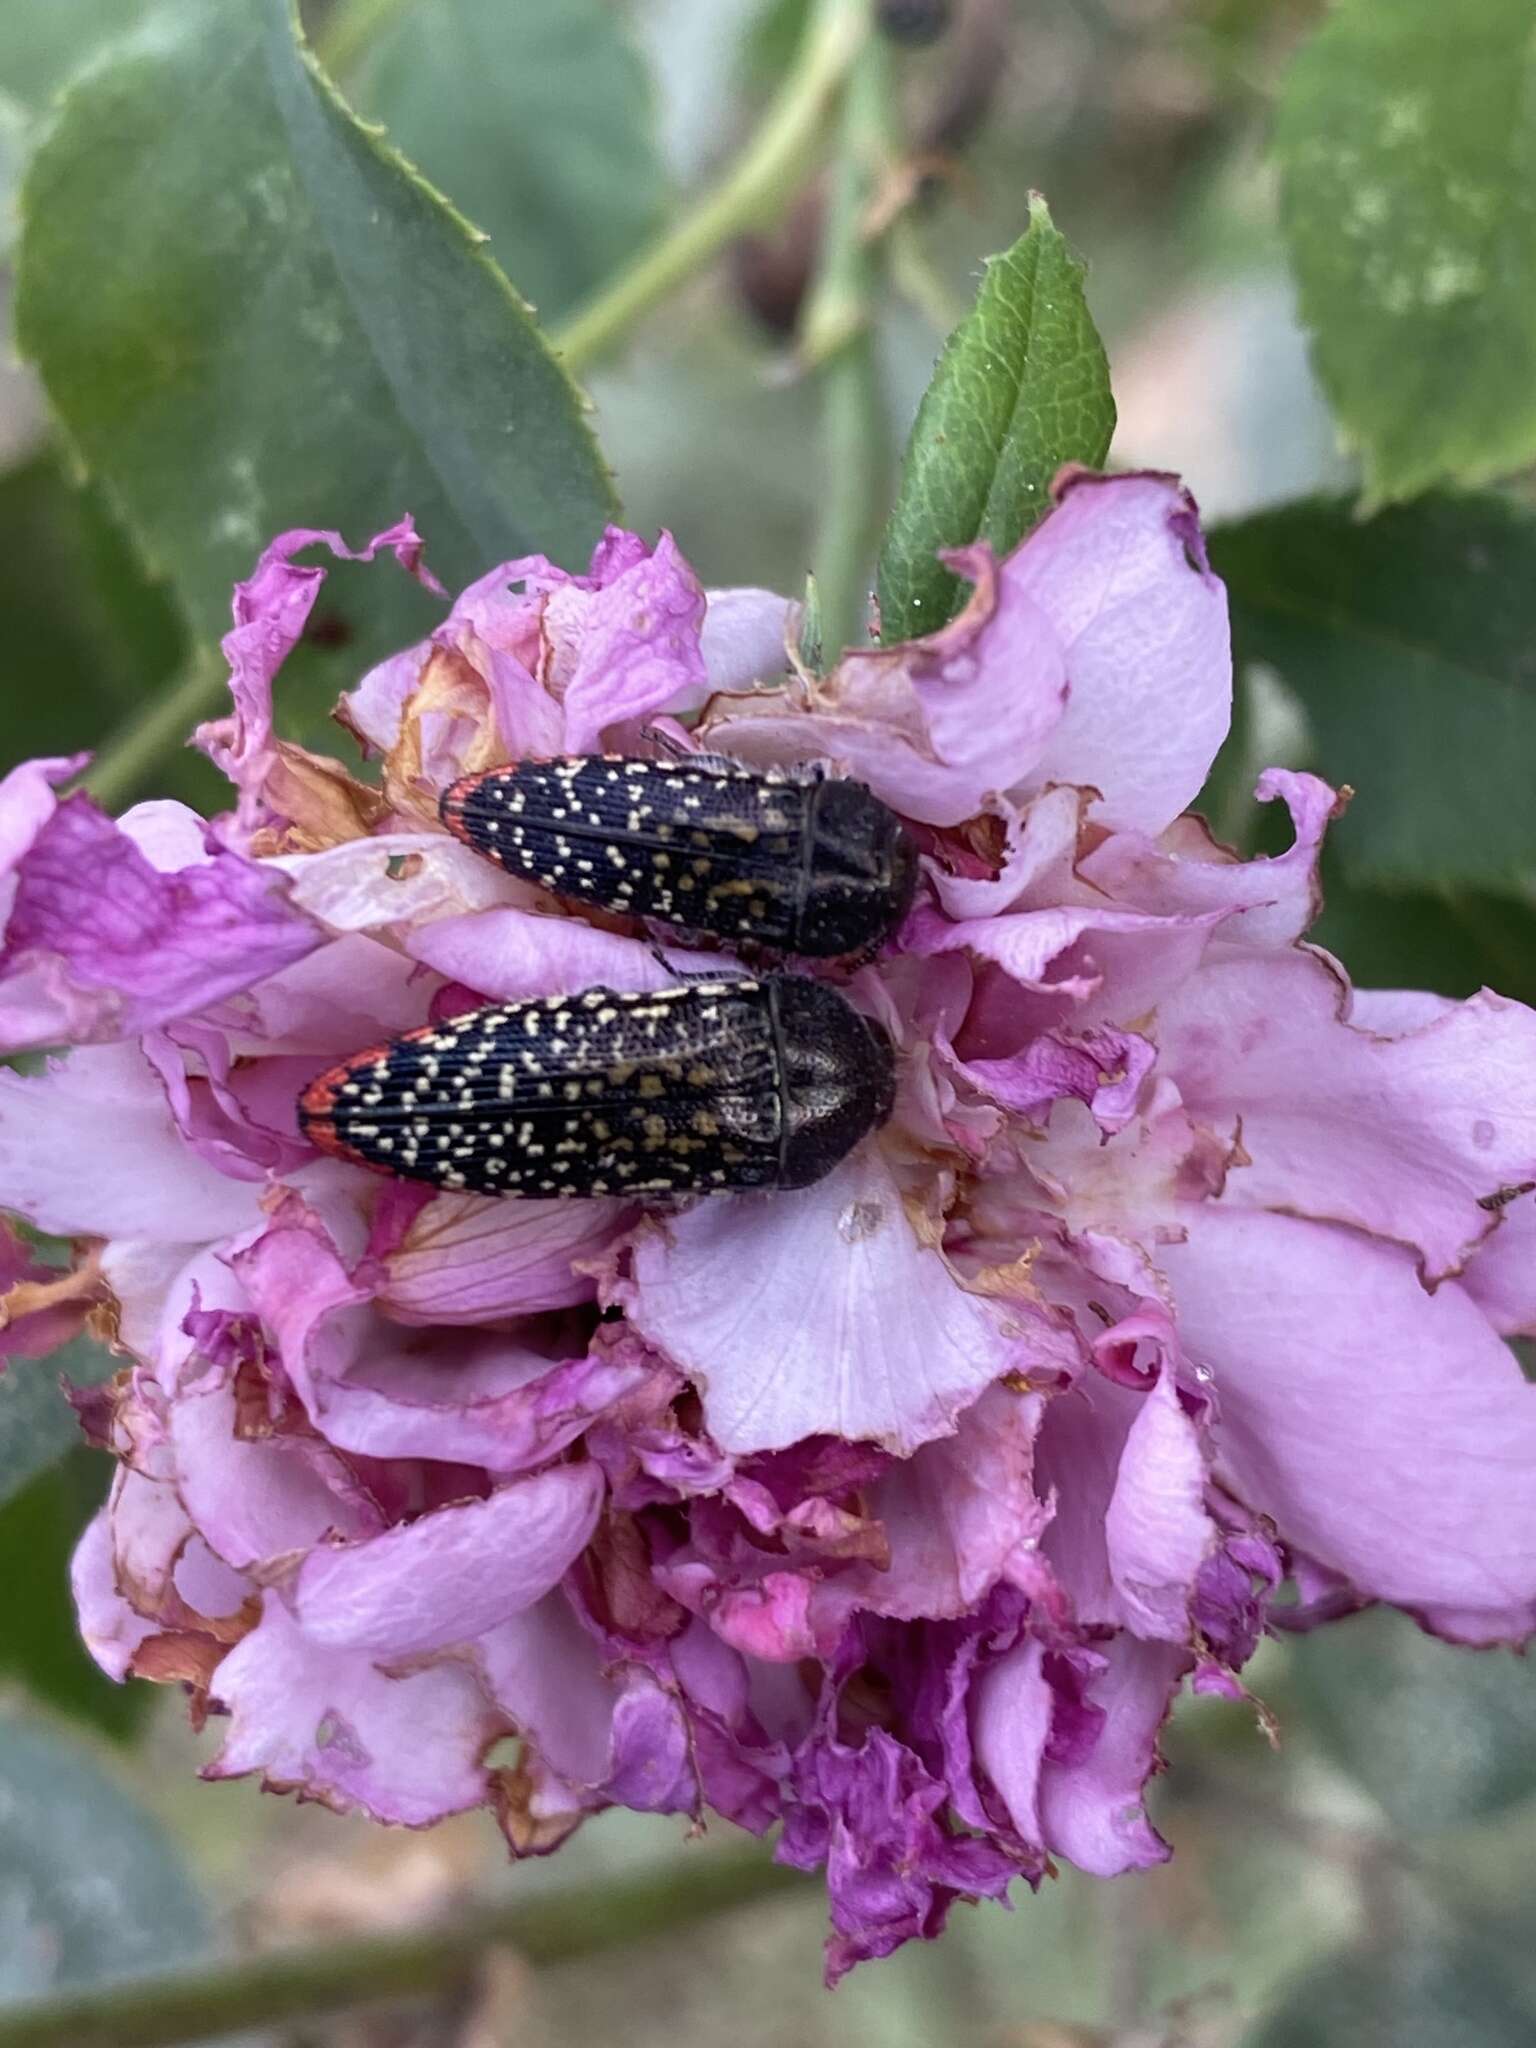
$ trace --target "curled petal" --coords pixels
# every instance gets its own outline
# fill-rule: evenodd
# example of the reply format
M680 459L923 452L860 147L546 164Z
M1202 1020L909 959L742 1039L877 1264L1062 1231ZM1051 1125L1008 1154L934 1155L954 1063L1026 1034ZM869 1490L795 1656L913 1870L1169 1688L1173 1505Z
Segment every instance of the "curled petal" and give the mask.
M350 842L312 854L277 857L266 865L289 875L293 903L336 933L407 927L422 919L448 917L527 896L526 888L460 843L440 833L394 833Z
M739 693L759 682L778 678L787 666L786 641L798 622L799 606L765 589L747 586L709 590L701 634L701 651L710 691Z
M466 1668L448 1663L398 1677L386 1675L362 1652L326 1647L302 1633L277 1594L267 1593L261 1623L222 1660L212 1684L214 1698L232 1718L218 1755L202 1774L215 1780L260 1771L269 1790L296 1791L341 1813L360 1809L377 1820L419 1827L485 1802L488 1786L481 1758L506 1726Z
M1127 1624L1137 1636L1181 1644L1189 1640L1191 1605L1200 1573L1215 1546L1216 1530L1204 1506L1208 1470L1197 1427L1182 1404L1172 1371L1166 1365L1139 1407L1126 1436L1105 1521L1106 1563Z
M235 587L233 628L221 644L230 668L233 714L200 727L196 741L239 790L239 824L247 835L273 819L262 797L265 780L276 761L272 719L272 690L276 674L301 637L327 572L320 565L298 566L292 557L307 547L321 543L340 559L368 562L383 548L393 552L399 564L429 589L441 595L440 587L422 565L423 544L408 517L370 540L362 550L353 552L334 531L299 529L279 535L262 553L251 578Z
M597 1259L634 1211L617 1200L503 1202L475 1196L438 1194L419 1211L398 1246L385 1259L379 1303L401 1322L424 1324L475 1324L572 1305L593 1299L595 1282L577 1263Z
M1087 1754L1070 1760L1047 1757L1040 1772L1040 1810L1046 1846L1092 1875L1107 1877L1164 1862L1171 1853L1146 1816L1143 1799L1146 1783L1158 1765L1157 1736L1169 1712L1173 1696L1193 1660L1188 1653L1172 1645L1142 1642L1122 1633L1105 1646L1106 1667L1090 1686L1090 1702L1105 1715L1100 1731Z
M1195 502L1174 478L1150 474L1102 477L1079 472L1058 485L1058 503L1004 566L1005 604L1017 596L1039 606L1064 651L1069 694L1065 710L1033 768L1033 787L1053 782L1093 786L1101 795L1094 815L1102 823L1158 834L1197 796L1231 722L1232 665L1225 589L1208 567Z
M0 964L0 1042L9 1048L125 1037L214 1003L294 963L315 948L322 935L294 903L281 877L233 852L219 851L173 873L159 872L126 834L80 793L60 804L20 863Z
M1213 840L1201 820L1192 816L1178 820L1158 842L1134 831L1115 833L1080 861L1078 874L1116 904L1166 916L1224 908L1234 913L1222 939L1235 943L1276 948L1291 945L1313 924L1322 906L1317 864L1326 827L1343 806L1335 791L1314 776L1271 768L1260 777L1255 793L1260 803L1283 799L1290 812L1296 839L1284 854L1243 861Z
M107 1675L120 1683L128 1677L134 1652L155 1632L154 1624L136 1612L118 1591L108 1513L104 1507L91 1519L75 1550L71 1566L71 1585L80 1631L94 1660Z
M566 751L579 754L599 748L605 732L660 712L697 709L709 688L699 640L705 614L705 595L670 534L662 533L653 552L637 556L595 592L568 586L552 595L545 608L545 630L552 647L552 683L563 694Z
M1164 1071L1174 1075L1191 1116L1211 1124L1242 1124L1242 1142L1253 1163L1231 1179L1230 1196L1246 1206L1279 1208L1347 1224L1415 1247L1431 1283L1458 1271L1497 1224L1497 1211L1483 1204L1503 1187L1536 1177L1536 1013L1488 992L1439 1010L1430 1022L1388 1037L1357 1026L1349 1015L1347 987L1326 957L1305 949L1273 957L1223 951L1161 1010L1159 1032Z
M390 1660L472 1639L542 1598L564 1573L593 1533L602 1496L601 1473L592 1465L567 1465L506 1484L487 1499L449 1506L362 1543L312 1552L300 1569L293 1591L294 1612L307 1638L332 1648L367 1651Z

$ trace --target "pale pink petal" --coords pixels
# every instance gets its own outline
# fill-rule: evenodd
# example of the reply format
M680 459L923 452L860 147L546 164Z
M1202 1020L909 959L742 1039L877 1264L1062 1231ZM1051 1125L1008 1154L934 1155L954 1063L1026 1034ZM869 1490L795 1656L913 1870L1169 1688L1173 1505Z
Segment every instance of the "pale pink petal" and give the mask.
M1270 947L1285 947L1300 937L1316 919L1322 907L1317 865L1326 827L1341 807L1335 791L1314 776L1272 768L1259 778L1255 794L1262 803L1283 799L1290 811L1295 834L1293 846L1282 855L1243 861L1212 840L1200 820L1191 816L1176 821L1159 842L1134 831L1113 834L1079 862L1079 875L1118 905L1167 916L1225 907L1235 913L1222 932L1223 941Z
M227 1373L208 1372L181 1391L170 1406L169 1429L175 1461L177 1490L187 1512L213 1551L229 1565L242 1570L266 1567L337 1535L356 1539L376 1532L379 1520L362 1512L355 1498L327 1485L309 1443L276 1435L250 1440L238 1438L235 1393Z
M1502 1336L1536 1335L1536 1196L1529 1191L1501 1209L1497 1230L1482 1244L1463 1277L1462 1284Z
M1454 1281L1427 1296L1407 1253L1362 1235L1291 1217L1207 1206L1191 1214L1189 1240L1158 1253L1173 1284L1183 1349L1210 1370L1218 1408L1217 1463L1240 1499L1274 1518L1282 1537L1367 1592L1435 1619L1439 1612L1457 1615L1456 1634L1473 1641L1519 1640L1536 1624L1536 1391L1467 1293Z
M1042 605L1010 583L984 545L948 558L977 586L963 614L933 636L889 649L850 652L822 689L822 700L808 712L746 710L737 717L728 701L704 730L705 743L754 761L832 759L906 817L948 826L966 820L1030 778L1066 701L1067 681L1062 646Z
M225 850L170 875L156 870L133 842L82 793L65 800L41 830L19 866L0 965L0 1043L10 1048L125 1037L214 1003L295 962L319 944L320 933L292 902L281 875Z
M709 690L734 693L780 677L787 666L786 640L798 624L799 606L765 589L747 586L709 590L701 632L701 650ZM672 706L674 710L697 707Z
M557 1590L483 1634L462 1653L477 1672L488 1695L556 1772L577 1786L594 1789L608 1776L612 1763L612 1728L617 1688L605 1672L595 1641L582 1627L563 1593Z
M1456 1272L1496 1225L1496 1211L1481 1205L1503 1187L1536 1177L1536 1013L1485 991L1399 1037L1380 1037L1348 1021L1348 990L1325 957L1307 949L1262 958L1223 949L1159 1013L1162 1068L1175 1078L1192 1117L1227 1126L1241 1119L1243 1145L1254 1163L1231 1178L1229 1199L1346 1223L1416 1247L1431 1281Z
M1121 1634L1105 1645L1106 1669L1091 1685L1089 1699L1106 1717L1092 1749L1078 1761L1045 1759L1040 1772L1040 1808L1045 1846L1094 1876L1107 1877L1164 1862L1171 1852L1148 1820L1142 1801L1146 1784L1157 1765L1157 1738L1179 1683L1194 1660L1173 1645L1145 1643Z
M603 1493L602 1474L591 1464L561 1466L505 1485L485 1500L445 1507L361 1544L313 1551L299 1571L293 1593L294 1611L307 1638L331 1648L367 1651L393 1659L477 1637L544 1596L585 1546L595 1525Z
M433 981L415 962L370 936L355 931L329 941L302 961L213 1009L211 1016L225 1034L232 1055L339 1055L425 1021Z
M108 1676L120 1683L127 1679L133 1654L154 1631L154 1624L139 1615L118 1592L107 1509L103 1508L89 1521L73 1555L70 1578L80 1632L94 1660Z
M353 552L334 531L298 529L277 536L262 553L249 580L236 585L233 599L234 627L221 644L229 665L233 714L198 728L197 743L238 788L240 828L247 833L271 819L261 796L264 780L274 762L272 692L276 674L300 639L327 572L320 566L299 566L291 558L311 545L324 545L339 559L368 562L383 548L392 551L401 567L439 595L442 589L422 566L423 544L408 517Z
M1103 985L1110 1012L1128 1021L1140 1015L1161 989L1176 987L1188 977L1204 951L1212 929L1229 913L1222 909L1168 918L1090 905L1074 905L951 921L931 906L919 904L900 933L903 949L926 957L963 949L978 958L993 961L1024 989L1074 998L1088 998Z
M409 1323L474 1324L561 1307L593 1299L596 1284L589 1273L576 1271L576 1262L597 1259L635 1211L619 1201L501 1201L469 1195L438 1194L415 1217L400 1245L386 1257L378 1299L396 1319Z
M1045 1649L1041 1641L1029 1638L983 1673L973 1688L971 1732L975 1755L1004 1805L1016 1835L1025 1843L1040 1844L1043 1834L1039 1808L1040 1776L1051 1728L1055 1696L1044 1670Z
M0 780L0 879L11 875L55 813L59 803L54 794L55 787L73 778L85 768L91 756L83 754L35 759L21 763Z
M1191 1602L1200 1569L1215 1549L1217 1533L1204 1505L1207 1476L1206 1461L1196 1425L1182 1405L1173 1372L1166 1365L1132 1419L1120 1460L1104 1526L1108 1568L1128 1626L1138 1636L1182 1644L1189 1640Z
M634 1284L621 1290L630 1320L701 1387L708 1430L722 1449L739 1453L783 1447L813 1433L873 1440L905 1456L933 1437L952 1433L958 1417L992 1380L1048 1358L1059 1365L1065 1339L1028 1307L971 1295L960 1286L938 1252L920 1245L878 1148L867 1144L817 1186L797 1193L710 1200L665 1223L644 1228L634 1244Z
M997 874L973 876L951 873L935 860L927 863L941 907L955 921L991 917L1018 906L1023 898L1049 903L1069 890L1078 847L1083 793L1069 786L1058 786L1036 795L1022 811L1008 802L1001 806L1006 838Z
M176 1129L162 1086L138 1047L125 1045L78 1048L67 1060L32 1078L0 1070L0 1203L52 1234L199 1243L245 1230L260 1220L257 1187L228 1178L187 1150Z
M528 900L532 890L457 841L442 833L394 833L345 842L317 853L279 856L264 865L290 877L292 903L334 932L371 931L411 925L422 919L452 917L496 904Z
M406 942L413 957L451 979L461 981L494 1001L509 1001L600 986L629 991L666 987L677 980L647 943L595 928L576 918L502 906L463 916L441 916L419 926Z
M1032 786L1055 782L1093 786L1102 796L1094 815L1102 823L1157 834L1197 796L1231 720L1232 665L1225 589L1208 568L1195 503L1172 477L1147 474L1103 477L1078 472L1061 487L1058 505L1004 564L1005 603L1016 595L1040 606L1064 649L1069 692L1066 710L1033 767Z
M276 1593L267 1594L261 1623L220 1663L212 1685L213 1698L233 1717L222 1748L202 1775L217 1780L259 1771L269 1789L298 1791L341 1812L360 1810L381 1821L421 1826L485 1802L488 1786L481 1758L505 1727L468 1670L449 1663L399 1677L386 1676L361 1652L326 1648L301 1632Z
M545 629L554 645L555 681L563 690L566 750L578 754L598 749L609 730L669 709L697 708L708 689L699 636L705 613L705 594L669 533L662 532L653 553L634 561L603 588L589 593L570 587L552 594L545 608Z

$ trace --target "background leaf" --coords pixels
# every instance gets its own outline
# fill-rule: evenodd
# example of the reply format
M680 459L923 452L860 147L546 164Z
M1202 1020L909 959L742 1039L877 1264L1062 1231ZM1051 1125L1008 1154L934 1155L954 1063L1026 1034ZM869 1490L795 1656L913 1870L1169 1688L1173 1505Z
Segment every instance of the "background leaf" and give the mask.
M1332 1959L1296 1985L1277 2011L1245 2037L1243 2048L1526 2048L1536 2014L1485 1948L1471 1941L1417 1939L1386 1942L1371 1950Z
M1407 1617L1382 1607L1293 1641L1290 1658L1301 1714L1332 1757L1374 1798L1401 1831L1429 1832L1500 1810L1536 1792L1536 1668L1506 1651L1469 1653L1424 1635Z
M513 11L500 0L413 0L371 48L355 79L343 81L361 110L384 121L395 144L488 236L501 269L551 322L617 269L658 226L665 184L655 142L651 84L619 12L606 0L525 0Z
M11 1712L0 1718L0 1998L34 1995L56 1985L81 1984L165 1965L205 1949L210 1934L207 1915L196 1885L161 1827L123 1791L84 1742L38 1717Z
M1320 772L1357 788L1356 798L1330 838L1350 879L1393 887L1517 888L1536 875L1536 805L1532 796L1532 765L1536 760L1536 515L1499 498L1438 496L1361 523L1343 500L1309 500L1220 529L1212 536L1212 562L1230 587L1237 666L1266 663L1298 698L1312 727Z
M111 1377L119 1362L103 1347L83 1335L44 1358L12 1360L0 1377L0 1506L9 1501L39 1473L50 1467L81 1441L78 1421L59 1384L63 1376L80 1385L97 1385Z
M107 482L153 562L168 572L198 634L214 638L227 625L230 588L272 533L292 525L338 526L354 541L412 511L443 580L460 584L498 559L536 548L580 566L612 506L610 489L575 392L515 295L465 225L374 135L358 125L295 43L284 0L202 0L171 15L74 85L25 182L18 318L22 341L86 464ZM329 584L312 660L327 691L354 678L361 663L418 635L434 610L406 576L379 572Z
M101 45L134 29L152 10L158 0L49 0L46 6L29 5L26 0L0 8L0 90L33 109L42 109L49 98Z
M1277 143L1283 178L1283 217L1320 377L1346 429L1362 450L1370 492L1378 501L1407 497L1437 482L1484 483L1536 459L1536 71L1529 0L1345 0L1298 54L1280 101Z
M936 559L936 551L983 537L1003 553L1049 509L1049 482L1067 461L1098 466L1107 453L1115 422L1107 361L1083 294L1083 267L1053 223L1043 198L1033 195L1028 229L1009 251L989 260L975 306L949 338L919 409L904 458L896 502L882 543L878 579L882 639L889 642L938 628L956 610L962 586Z
M32 1697L119 1738L136 1733L155 1704L156 1692L149 1685L113 1683L92 1661L79 1636L69 1592L68 1565L83 1529L105 1497L113 1473L108 1458L79 1444L0 1507L0 1563L6 1582L5 1627L0 1636L0 1674L23 1684Z

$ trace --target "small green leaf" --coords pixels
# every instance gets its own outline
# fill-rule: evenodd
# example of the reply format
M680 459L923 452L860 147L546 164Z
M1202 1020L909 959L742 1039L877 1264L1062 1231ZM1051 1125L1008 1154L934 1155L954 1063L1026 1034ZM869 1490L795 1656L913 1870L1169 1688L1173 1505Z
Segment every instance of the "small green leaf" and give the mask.
M36 1996L57 1986L81 1985L161 1967L206 1949L210 1933L207 1907L173 1844L156 1821L130 1798L98 1760L98 1753L64 1728L40 1718L11 1712L0 1716L0 1814L0 2000Z
M881 636L887 643L937 629L957 610L963 586L936 558L937 551L984 538L1000 553L1009 550L1048 511L1050 480L1065 463L1102 464L1116 423L1106 357L1083 296L1083 266L1052 222L1044 199L1033 195L1028 229L1010 250L989 260L976 305L949 338L919 409L906 451L896 503L883 539L878 574Z
M298 524L340 528L352 541L413 512L439 574L451 585L531 548L579 565L611 512L611 490L574 389L473 232L373 132L357 123L295 40L286 0L192 0L116 51L70 89L24 185L18 309L19 332L84 463L106 482L151 562L169 575L199 635L212 638L228 624L229 592L272 532ZM332 690L369 658L418 636L433 610L406 576L377 572L328 586L319 666Z
M80 1385L96 1385L111 1377L118 1364L111 1354L84 1335L43 1359L11 1359L0 1377L0 1506L14 1498L36 1475L54 1465L80 1442L79 1424L60 1386L63 1376Z
M1376 502L1405 498L1441 482L1479 485L1536 460L1536 56L1530 0L1343 0L1296 57L1282 93L1276 137L1283 178L1283 217L1319 375L1345 428L1363 454L1369 493Z
M1532 765L1536 760L1536 515L1494 496L1437 496L1360 523L1344 501L1304 501L1219 530L1211 537L1212 562L1230 587L1237 666L1268 665L1301 702L1316 740L1316 765L1331 781L1352 784L1357 796L1331 836L1344 870L1354 882L1400 888L1515 890L1536 874L1536 803L1532 799Z
M0 1507L0 1580L7 1586L5 1631L0 1636L0 1674L23 1685L31 1697L116 1737L127 1737L141 1725L157 1694L150 1685L117 1685L97 1667L84 1648L75 1621L69 1586L69 1562L86 1524L104 1499L113 1469L106 1458L80 1444Z
M363 112L383 120L395 144L489 237L499 266L549 323L593 290L653 233L660 219L665 183L656 147L651 86L623 19L607 0L522 0L513 15L502 0L415 0L371 47L357 76L343 81Z
M1294 1985L1279 2009L1244 2037L1242 2048L1529 2048L1536 2015L1486 1943L1446 1936L1396 1940L1329 1959Z
M1436 1641L1393 1610L1374 1609L1331 1628L1295 1638L1289 1655L1302 1718L1330 1754L1379 1804L1402 1831L1432 1831L1495 1812L1536 1792L1536 1672L1526 1660L1504 1651L1471 1652Z

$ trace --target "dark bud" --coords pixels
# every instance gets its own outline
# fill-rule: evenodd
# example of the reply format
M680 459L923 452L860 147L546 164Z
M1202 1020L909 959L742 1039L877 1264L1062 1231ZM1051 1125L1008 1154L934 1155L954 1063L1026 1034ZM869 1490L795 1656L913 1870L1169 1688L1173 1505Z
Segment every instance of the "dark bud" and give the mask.
M952 0L879 0L876 11L877 24L888 38L906 47L923 47L938 41L950 27L953 11Z

